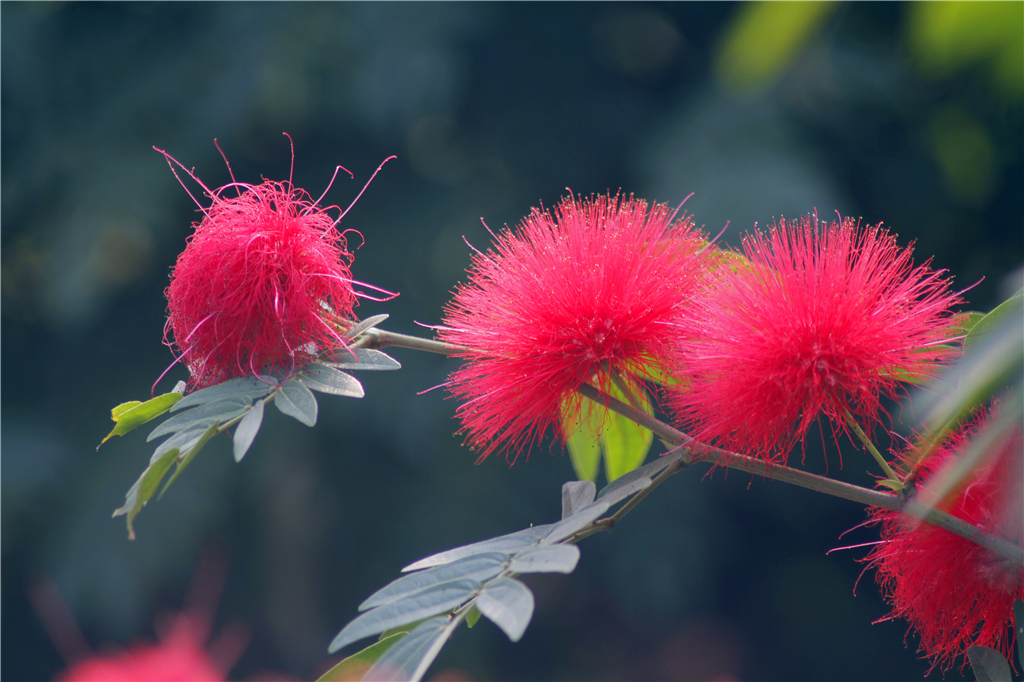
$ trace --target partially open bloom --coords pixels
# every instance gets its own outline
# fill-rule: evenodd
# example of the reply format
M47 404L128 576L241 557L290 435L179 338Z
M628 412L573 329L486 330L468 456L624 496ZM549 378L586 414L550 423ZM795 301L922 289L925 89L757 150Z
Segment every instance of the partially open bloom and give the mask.
M346 346L339 329L351 321L356 300L350 268L352 258L334 217L312 200L307 193L288 182L265 181L258 185L234 182L212 192L200 183L212 202L176 262L166 294L169 306L164 342L177 347L192 376L192 385L201 388L240 376L298 369L319 354Z
M585 200L566 197L552 212L534 209L515 231L506 229L496 239L495 251L474 255L467 285L459 287L446 309L441 339L466 348L461 354L469 361L451 376L449 388L462 402L457 411L469 444L480 453L481 460L500 447L506 447L512 460L560 419L560 410L580 411L580 399L576 391L584 381L608 389L614 375L637 389L635 381L666 360L668 350L687 334L689 304L705 278L704 242L688 217L680 219L668 207L623 197L600 196Z
M743 240L743 252L748 262L721 269L721 279L714 285L697 320L697 338L679 347L674 371L683 381L669 401L696 439L784 464L792 447L804 439L810 426L822 413L830 419L834 429L843 432L848 414L868 425L880 418L880 396L896 397L901 379L933 377L939 364L954 357L955 321L949 309L961 299L949 290L948 280L925 264L913 267L910 248L900 249L893 236L879 226L863 229L851 219L820 225L816 215L774 225L767 234L756 232Z
M877 570L877 579L893 610L891 617L906 618L921 637L920 649L935 665L946 668L971 645L991 646L1010 658L1014 639L1012 606L1014 599L1024 599L1024 555L1014 562L949 531L890 510L874 509L870 514L881 523L881 541L866 558ZM973 427L956 433L922 463L919 489L922 499L988 533L1020 547L1024 544L1024 440L1019 423L995 443L983 463L966 480L942 500L931 499L931 489L939 474L952 464L994 420L988 414L977 420Z

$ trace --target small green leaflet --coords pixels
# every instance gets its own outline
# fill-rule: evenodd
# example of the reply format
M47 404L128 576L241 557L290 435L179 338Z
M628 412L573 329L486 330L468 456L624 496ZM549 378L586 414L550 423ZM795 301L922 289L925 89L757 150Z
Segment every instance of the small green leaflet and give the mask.
M180 392L163 394L145 402L135 401L126 402L112 409L111 415L116 424L114 428L101 442L97 449L114 436L122 436L137 427L163 414L183 398Z
M575 398L569 398L562 404L562 427L575 471L580 480L596 481L602 454L604 459L606 478L610 482L640 466L646 458L653 441L653 433L605 406L583 398L577 411L574 407ZM647 391L640 382L626 379L634 398L630 400L615 383L610 382L607 391L609 395L650 415L652 410Z

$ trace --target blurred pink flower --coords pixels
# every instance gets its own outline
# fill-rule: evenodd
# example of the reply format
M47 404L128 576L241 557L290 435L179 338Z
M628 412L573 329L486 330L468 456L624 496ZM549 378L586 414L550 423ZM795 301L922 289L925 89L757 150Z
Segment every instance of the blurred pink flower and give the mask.
M925 264L913 267L910 247L902 249L882 226L862 228L851 219L820 225L816 215L788 222L783 219L766 234L757 231L743 240L744 262L737 258L730 268L721 268L721 280L713 287L697 320L697 339L678 345L674 372L681 381L679 390L670 391L670 404L695 438L784 465L793 446L804 439L811 424L823 413L831 420L834 431L844 431L847 412L868 426L880 418L880 396L896 397L901 379L933 377L939 365L957 355L955 319L950 310L961 298L948 290L948 280Z
M58 679L64 682L208 682L225 680L227 672L214 664L204 647L207 633L185 614L178 614L169 632L157 645L139 642L126 651L90 656L78 661Z
M579 414L580 398L576 391L585 381L607 390L615 373L638 391L637 381L665 359L668 350L688 334L688 306L705 279L704 241L688 216L680 219L668 207L630 198L601 196L580 200L569 196L553 212L534 209L515 231L507 229L496 237L496 250L474 255L469 272L469 283L459 287L447 307L440 338L465 348L461 355L469 360L449 378L449 390L462 402L457 411L469 444L480 453L480 461L499 448L506 448L513 462L530 443L540 439L548 427L559 423L562 409ZM556 428L557 437L566 437Z
M1024 568L956 534L891 510L871 509L871 516L881 523L881 541L865 559L878 570L876 578L893 609L890 617L906 618L921 637L920 650L937 666L947 668L973 644L995 648L1012 660L1014 599L1024 599ZM1024 438L1019 424L993 446L993 451L965 481L942 500L929 500L930 489L938 474L967 450L973 437L980 435L994 420L991 414L984 414L969 427L953 435L921 464L920 495L945 511L1019 547L1024 545Z

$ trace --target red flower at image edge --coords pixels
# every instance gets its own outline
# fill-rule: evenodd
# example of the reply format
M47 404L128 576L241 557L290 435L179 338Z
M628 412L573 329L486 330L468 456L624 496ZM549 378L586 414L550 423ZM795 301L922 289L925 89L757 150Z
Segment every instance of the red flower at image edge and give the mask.
M198 389L233 378L276 371L289 372L310 362L320 352L346 347L339 328L351 322L356 301L350 269L352 259L336 220L320 207L305 192L288 182L265 181L257 186L234 182L213 192L200 183L212 201L176 263L167 289L168 315L164 342L177 347L191 374L191 384ZM160 150L170 162L178 162Z
M816 216L803 216L799 222L782 220L766 234L758 232L744 238L742 251L747 260L724 269L697 318L696 338L679 347L673 370L685 388L670 392L669 402L695 438L784 465L794 444L803 441L811 424L823 413L832 421L834 431L844 430L847 413L867 425L879 419L881 394L895 398L900 377L933 378L939 365L959 353L948 345L956 338L950 308L961 300L948 290L948 280L925 264L914 268L910 248L900 249L893 236L879 226L862 229L851 219L820 225Z
M892 608L891 618L905 618L920 635L920 650L937 666L948 668L971 644L995 648L1012 661L1013 636L1013 600L1024 599L1024 568L952 532L890 510L871 509L871 517L881 522L881 541L865 559L878 570L876 578ZM935 506L1017 546L1024 546L1024 438L1019 424L994 445L991 453L971 477ZM976 420L973 427L959 431L922 463L919 487L921 498L929 502L929 483L969 448L970 442L995 420L988 414Z
M512 463L530 442L541 439L548 426L559 423L562 408L578 414L581 400L576 391L584 381L606 390L615 372L639 391L635 378L649 375L646 367L657 366L687 332L688 306L705 279L704 241L688 217L678 220L668 207L629 198L601 196L580 200L568 196L552 212L534 209L515 231L507 229L497 236L495 250L473 256L468 285L460 286L448 306L440 336L444 341L464 347L468 362L451 376L448 388L462 402L457 411L470 446L480 452L481 461L498 448L507 447Z

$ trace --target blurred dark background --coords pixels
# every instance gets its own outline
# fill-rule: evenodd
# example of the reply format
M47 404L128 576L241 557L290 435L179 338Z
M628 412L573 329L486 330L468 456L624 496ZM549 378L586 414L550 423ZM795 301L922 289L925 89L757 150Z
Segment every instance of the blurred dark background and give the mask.
M356 278L402 293L394 302L361 304L359 315L388 312L390 330L427 335L416 323L435 324L470 258L463 236L480 248L490 242L480 217L493 228L515 224L540 202L550 207L570 188L579 195L619 190L675 205L693 193L685 208L715 233L728 221L727 244L757 224L816 210L883 222L966 288L972 309L988 310L1018 284L1024 247L1022 153L1022 3L654 4L2 3L2 673L5 680L50 680L64 665L26 596L28 587L53 579L92 646L152 635L155 614L179 607L202 555L226 555L230 571L216 622L249 624L253 640L230 677L249 680L275 673L308 680L330 665L326 646L364 598L422 555L558 518L561 484L574 474L567 455L543 446L511 469L499 456L479 465L454 433L453 403L437 390L456 361L398 349L402 372L361 375L368 394L362 401L323 397L315 430L271 413L246 460L234 465L226 437L211 443L161 501L151 503L137 519L138 541L128 542L123 520L109 518L149 459L143 430L94 449L110 428L110 407L145 397L172 355L161 343L167 276L198 214L153 145L167 150L213 188L230 180L212 140L218 139L240 181L287 178L290 159L286 130L295 140L295 183L318 197L339 163L356 175L336 181L325 202L346 206L383 158L396 153L342 225L366 236L353 267ZM431 671L455 679L879 679L919 679L927 669L904 622L871 623L888 613L868 571L853 594L865 549L825 554L830 548L872 541L871 528L839 536L865 519L858 505L742 475L688 471L676 477L636 509L614 532L586 540L574 575L533 579L538 609L524 639L514 646L490 623L458 631ZM866 485L869 465L861 452L828 458L829 473ZM811 438L806 466L823 472L821 445ZM178 367L159 387L166 392L184 374Z

